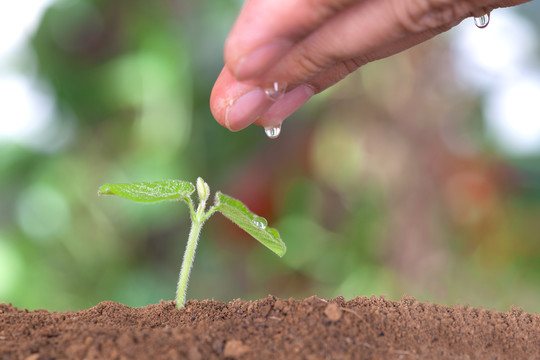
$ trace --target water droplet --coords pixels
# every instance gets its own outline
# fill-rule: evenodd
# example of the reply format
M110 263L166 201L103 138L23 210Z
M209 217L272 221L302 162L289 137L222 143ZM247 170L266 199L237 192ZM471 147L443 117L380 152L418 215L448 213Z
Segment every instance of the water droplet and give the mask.
M286 84L282 84L278 82L274 82L271 87L265 88L265 92L268 98L273 101L277 101L283 97L285 93L286 88Z
M263 230L266 228L266 224L263 221L253 220L254 225Z
M474 17L474 21L475 25L479 28L484 28L488 26L490 19L490 14L488 13L483 15L480 17Z
M281 124L265 128L265 132L269 139L275 139L280 135L281 131Z

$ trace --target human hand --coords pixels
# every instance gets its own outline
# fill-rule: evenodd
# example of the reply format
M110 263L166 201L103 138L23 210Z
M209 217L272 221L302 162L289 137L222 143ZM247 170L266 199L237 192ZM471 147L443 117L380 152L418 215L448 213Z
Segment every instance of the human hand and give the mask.
M392 55L418 44L457 25L465 18L473 16L478 17L496 8L516 5L529 0L287 0L247 0L227 40L225 47L225 65L214 86L210 100L210 107L216 120L231 131L238 131L253 123L266 127L278 125L314 95L333 85L366 63Z

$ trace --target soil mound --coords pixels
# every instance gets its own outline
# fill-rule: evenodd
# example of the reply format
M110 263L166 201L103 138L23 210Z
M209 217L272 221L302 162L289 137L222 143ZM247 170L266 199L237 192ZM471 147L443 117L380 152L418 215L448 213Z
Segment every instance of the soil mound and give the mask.
M364 297L345 302L343 298L325 300L314 297L302 300L283 300L270 296L256 301L237 300L227 303L189 300L183 310L176 310L174 301L163 301L158 304L135 308L112 302L103 302L90 309L76 312L53 313L43 310L34 311L22 310L6 304L0 304L0 358L36 360L55 359L274 359L451 359L540 359L540 316L513 309L505 313L463 306L450 307L418 302L409 297L397 302L375 297Z

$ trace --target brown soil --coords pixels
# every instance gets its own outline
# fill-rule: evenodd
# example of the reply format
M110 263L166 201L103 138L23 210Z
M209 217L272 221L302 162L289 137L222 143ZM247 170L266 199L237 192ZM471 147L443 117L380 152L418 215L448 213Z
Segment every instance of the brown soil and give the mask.
M141 308L132 308L114 302L103 302L90 309L76 312L52 313L44 310L34 311L20 310L10 305L0 304L0 359L42 359L280 359L414 359L418 358L487 359L540 359L540 316L513 309L506 313L460 306L450 307L418 302L408 297L398 302L377 298L357 298L348 302L340 298L328 301L314 297L302 301L292 300L284 301L271 296L261 300L224 303L213 301L188 301L185 309L177 310L173 301L166 301Z

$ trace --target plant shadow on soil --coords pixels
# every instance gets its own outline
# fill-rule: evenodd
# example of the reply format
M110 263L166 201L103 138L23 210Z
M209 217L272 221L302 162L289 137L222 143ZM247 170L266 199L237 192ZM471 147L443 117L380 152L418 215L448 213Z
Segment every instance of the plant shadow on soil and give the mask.
M341 296L330 301L313 297L302 300L283 300L270 296L256 301L236 300L228 303L206 300L202 301L190 300L182 310L176 310L174 301L162 301L158 304L135 308L112 302L103 302L90 309L74 312L53 313L43 310L31 311L18 309L9 304L0 304L0 358L33 360L56 359L268 359L381 359L456 358L463 359L540 358L540 316L514 308L505 313L463 306L451 307L420 302L408 297L395 301L372 297L360 297L346 302Z

